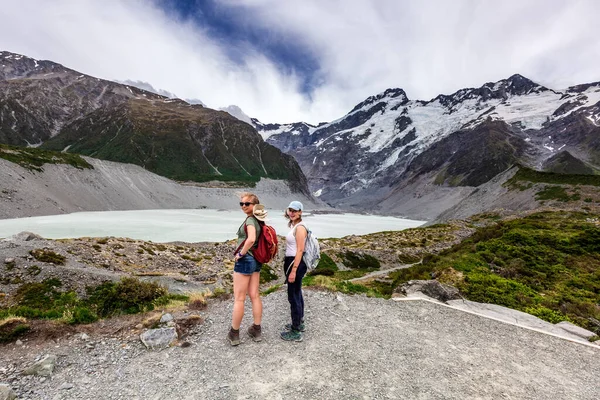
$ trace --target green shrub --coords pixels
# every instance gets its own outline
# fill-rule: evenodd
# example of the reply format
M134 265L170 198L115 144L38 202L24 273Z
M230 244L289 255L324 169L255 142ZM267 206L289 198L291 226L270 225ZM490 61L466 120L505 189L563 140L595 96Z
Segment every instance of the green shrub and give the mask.
M321 253L321 257L319 262L316 268L308 273L312 276L320 275L329 276L333 276L338 269L336 263L325 253Z
M153 282L143 282L133 278L123 278L120 282L116 283L107 281L96 287L88 290L89 296L87 302L96 309L97 314L101 317L106 317L122 313L131 314L151 310L154 308L153 301L167 294L166 289Z
M392 272L388 275L393 281L391 286L394 288L402 284L411 280L427 280L432 279L432 272L435 270L433 265L420 264L407 268L403 268Z
M82 306L78 306L73 309L72 314L72 318L70 322L72 324L85 324L94 322L98 320L98 318L94 312L87 307Z
M64 265L66 259L65 256L58 254L51 250L47 249L35 249L30 251L30 254L39 261L44 262L51 263L59 265Z
M419 262L421 259L421 257L417 255L405 254L402 254L398 255L398 262L402 264L411 264Z
M274 272L272 268L267 264L263 264L260 273L260 284L263 284L269 282L278 278L278 277Z
M15 300L18 305L34 309L47 310L51 309L55 301L61 294L55 289L63 284L58 279L47 279L42 282L38 283L37 282L25 283L18 288L15 293Z
M561 201L566 202L570 200L570 198L568 194L564 188L560 186L545 186L544 188L536 193L536 200L557 200Z
M535 316L548 322L555 324L564 321L570 321L570 319L565 315L558 311L553 310L542 306L537 306L533 307L526 307L523 311L527 313Z
M339 254L339 256L342 259L345 266L352 269L379 269L381 265L378 259L368 254L362 254L350 251L347 251Z

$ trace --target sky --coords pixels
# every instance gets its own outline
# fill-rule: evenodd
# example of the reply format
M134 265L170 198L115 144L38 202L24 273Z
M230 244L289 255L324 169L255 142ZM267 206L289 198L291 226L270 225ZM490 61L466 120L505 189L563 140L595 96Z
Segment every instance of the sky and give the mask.
M184 99L197 99L213 109L236 104L248 115L266 123L285 123L302 121L315 124L339 119L360 102L389 88L403 88L410 99L430 100L439 94L450 94L464 87L479 87L487 82L495 82L517 73L552 89L563 89L571 85L600 81L600 42L597 38L597 17L600 13L600 1L593 0L175 0L6 0L0 6L0 49L39 59L47 59L92 76L119 81L140 81Z

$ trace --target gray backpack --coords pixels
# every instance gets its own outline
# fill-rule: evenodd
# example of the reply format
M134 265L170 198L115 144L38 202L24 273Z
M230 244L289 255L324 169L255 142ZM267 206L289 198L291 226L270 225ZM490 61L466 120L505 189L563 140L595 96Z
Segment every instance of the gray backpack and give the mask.
M320 246L317 238L309 228L303 225L307 231L307 235L304 249L303 260L307 267L307 270L310 271L316 268L319 263L320 259Z

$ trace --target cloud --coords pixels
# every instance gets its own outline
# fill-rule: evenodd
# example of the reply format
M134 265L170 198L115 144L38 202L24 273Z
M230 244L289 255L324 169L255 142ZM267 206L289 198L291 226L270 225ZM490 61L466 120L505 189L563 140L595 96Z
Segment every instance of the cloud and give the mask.
M547 86L558 89L571 85L599 80L600 41L596 40L596 15L600 15L600 2L592 0L507 0L503 2L484 2L476 0L409 0L328 0L281 1L277 0L222 0L215 4L219 9L218 17L228 19L227 30L238 29L237 35L220 35L205 22L191 15L186 18L160 6L161 2L134 0L58 0L51 2L39 0L23 0L3 5L3 22L0 26L0 49L55 61L87 74L109 79L147 82L157 89L174 93L183 98L198 98L214 109L235 104L247 114L264 122L327 121L340 117L365 98L391 87L403 87L410 98L428 100L440 93L451 93L463 87L475 87L519 73Z

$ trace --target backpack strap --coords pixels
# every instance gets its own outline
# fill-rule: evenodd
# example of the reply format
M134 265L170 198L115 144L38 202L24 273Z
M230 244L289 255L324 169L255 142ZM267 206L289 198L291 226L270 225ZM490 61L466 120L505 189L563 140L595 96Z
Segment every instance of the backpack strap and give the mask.
M243 227L246 234L246 240L248 235L247 232L247 228L246 223L249 217L248 215L242 224ZM245 242L245 239L237 248L234 252L234 256L236 254L240 251L243 246ZM241 226L240 227L241 229Z
M292 228L294 237L296 236L296 230L298 226L303 226L307 233L307 237L309 232L309 231L308 227L303 223L305 222L301 222L297 224Z
M244 221L242 225L244 229L246 236L246 240L243 241L237 248L234 252L234 255L238 253L240 251L248 237L247 224L247 220L250 218L254 218L258 223L261 228L261 234L263 225L264 226L265 223L263 221L261 226L261 221L260 221L253 216L248 216ZM249 251L258 246L258 234L255 243Z

